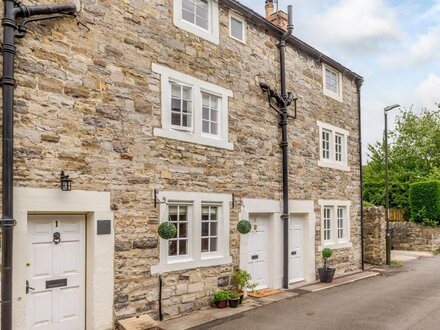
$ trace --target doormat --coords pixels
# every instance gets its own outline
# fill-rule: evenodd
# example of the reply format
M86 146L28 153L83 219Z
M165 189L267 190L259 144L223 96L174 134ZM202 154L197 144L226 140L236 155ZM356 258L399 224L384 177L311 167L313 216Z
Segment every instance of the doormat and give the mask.
M283 292L280 290L278 290L267 288L263 289L249 292L247 294L248 296L256 298L260 298L269 296L277 294Z

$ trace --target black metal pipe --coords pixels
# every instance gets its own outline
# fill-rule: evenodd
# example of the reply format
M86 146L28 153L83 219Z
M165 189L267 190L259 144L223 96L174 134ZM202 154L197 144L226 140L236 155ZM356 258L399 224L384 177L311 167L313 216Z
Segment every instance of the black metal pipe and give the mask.
M0 325L2 330L12 330L12 300L13 278L13 229L15 222L13 215L13 140L14 114L13 110L14 100L14 89L15 85L14 72L14 63L16 51L15 42L17 27L16 19L20 17L29 17L35 15L41 15L59 13L72 13L77 10L74 4L63 5L33 6L18 5L14 0L3 0L4 4L4 12L2 21L3 31L3 43L2 47L3 65L3 74L1 80L3 99L3 107L2 118L3 122L2 141L2 214L0 225L2 232L2 250L1 289L1 321Z
M162 274L159 274L159 308L159 320L161 321L163 320L162 305L162 296L163 282L163 278Z
M277 45L280 52L280 69L281 91L281 97L282 101L281 104L280 124L282 132L282 140L280 144L282 152L283 196L283 212L281 216L283 223L283 281L282 279L283 288L287 289L289 285L289 204L288 206L289 199L288 195L289 191L288 174L289 176L288 167L288 144L287 133L288 115L287 108L288 106L286 84L285 57L286 39L292 34L293 28L293 23L292 6L288 5L288 29L282 36L279 43Z
M363 81L361 80L356 80L357 91L358 95L358 130L359 138L358 136L359 151L359 155L360 187L360 220L361 242L361 269L365 271L364 258L364 226L363 195L363 168L362 161L363 157L362 152L362 130L361 123L362 125L361 116L361 88Z

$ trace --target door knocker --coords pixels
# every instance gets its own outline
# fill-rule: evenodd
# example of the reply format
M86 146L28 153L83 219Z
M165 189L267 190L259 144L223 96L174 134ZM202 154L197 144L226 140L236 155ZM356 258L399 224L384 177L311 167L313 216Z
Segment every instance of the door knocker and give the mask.
M61 236L59 232L55 232L53 235L53 241L55 244L59 244L61 241Z

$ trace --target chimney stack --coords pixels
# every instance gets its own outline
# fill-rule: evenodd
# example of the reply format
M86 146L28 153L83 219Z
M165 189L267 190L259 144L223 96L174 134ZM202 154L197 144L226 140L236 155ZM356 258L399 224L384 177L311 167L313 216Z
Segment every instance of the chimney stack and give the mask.
M269 19L272 15L274 12L274 5L273 0L266 0L265 3L266 19Z
M272 0L266 0L265 3L266 19L270 22L285 30L287 30L288 22L288 16L285 12L280 10L281 11L274 12L274 1Z

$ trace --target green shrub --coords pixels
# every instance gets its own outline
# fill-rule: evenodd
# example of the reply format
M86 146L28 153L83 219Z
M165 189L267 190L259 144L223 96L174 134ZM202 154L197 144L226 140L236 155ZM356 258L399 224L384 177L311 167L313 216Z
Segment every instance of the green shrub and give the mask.
M252 227L251 223L247 220L240 220L237 225L237 230L242 234L247 234L251 231Z
M327 264L327 260L331 257L333 253L332 249L328 248L324 248L322 251L322 255L324 260L324 268L328 269Z
M423 222L423 220L428 219L434 221L440 221L440 181L433 180L433 181L420 182L412 184L410 187L410 189L411 218L416 222Z
M238 299L240 298L240 294L236 291L234 290L230 290L229 293L229 299L235 300L233 299Z
M167 222L163 222L158 228L158 233L161 238L167 240L175 237L177 233L177 231L176 227L173 223Z
M423 219L422 224L426 226L433 227L437 227L439 224L439 222L434 220L426 219L427 218Z
M213 301L215 302L224 301L229 299L229 295L230 295L229 291L225 290L220 290L216 292L215 292L213 296Z

